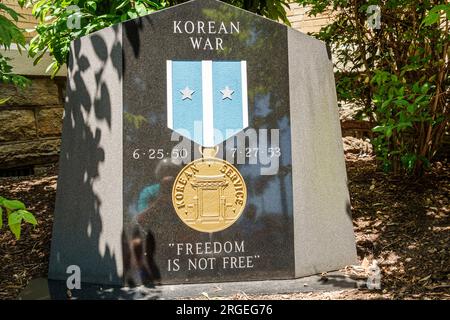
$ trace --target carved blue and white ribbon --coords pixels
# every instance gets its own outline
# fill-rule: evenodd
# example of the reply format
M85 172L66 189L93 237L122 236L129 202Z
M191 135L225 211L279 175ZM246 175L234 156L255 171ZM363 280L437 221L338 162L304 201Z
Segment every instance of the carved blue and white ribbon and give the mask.
M167 60L167 124L169 128L182 135L205 147L212 147L219 144L248 127L248 104L247 81L247 68L246 61L177 61Z

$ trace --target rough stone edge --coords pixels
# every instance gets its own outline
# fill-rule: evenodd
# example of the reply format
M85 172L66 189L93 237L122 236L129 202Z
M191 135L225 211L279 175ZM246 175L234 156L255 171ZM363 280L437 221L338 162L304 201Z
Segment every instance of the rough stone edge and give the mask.
M111 104L112 126L117 126L108 132L107 124L89 120L90 124L95 132L95 124L104 128L103 136L108 135L109 139L100 146L106 148L102 171L109 172L109 175L105 173L99 175L96 180L98 195L104 208L100 209L100 220L101 224L112 220L115 230L113 234L103 231L98 242L98 255L102 256L100 245L103 244L106 250L110 250L110 245L118 250L111 257L117 262L107 275L99 266L99 274L82 274L82 279L86 281L110 283L112 285L121 285L123 281L122 235L123 227L123 150L122 132L123 122L123 88L122 84L123 78L114 83L114 77L108 77L108 83L117 90L115 94L121 97ZM63 190L59 188L57 194L55 208L49 268L49 278L55 280L66 280L70 274L65 273L67 266L62 266L58 257L61 250L73 250L74 264L80 260L84 264L91 264L90 269L95 269L89 257L83 254L83 248L72 249L76 246L76 239L66 235L64 231L70 231L77 235L77 226L69 224L71 219L67 219L67 209L76 197L70 194L71 190ZM122 26L119 24L70 42L71 52L77 42L89 41L95 35L105 35L117 33L120 45L123 43ZM70 180L70 171L63 176L61 172L62 164L68 161L62 157L63 152L61 152L59 163L58 187L62 184L62 179ZM67 82L67 93L69 92L70 80L70 70ZM120 139L111 139L111 136L120 134ZM62 139L71 137L65 136L63 122ZM70 145L67 147L75 150L76 146ZM120 68L123 68L123 61L121 57ZM83 71L83 77L86 77L87 72ZM68 108L66 100L64 109ZM88 211L83 214L90 215ZM91 108L96 107L92 103ZM113 108L120 108L118 111ZM112 204L115 208L110 208ZM98 177L107 177L101 179Z
M288 28L288 47L292 148L294 225L295 271L296 278L328 271L337 270L347 265L356 263L356 248L350 209L350 203L338 112L333 69L324 43L313 38ZM316 74L316 78L307 76Z

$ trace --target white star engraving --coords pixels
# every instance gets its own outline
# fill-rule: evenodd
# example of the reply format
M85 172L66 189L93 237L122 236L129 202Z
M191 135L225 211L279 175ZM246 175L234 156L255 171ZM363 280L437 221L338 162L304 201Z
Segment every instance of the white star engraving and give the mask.
M228 99L232 100L232 97L231 96L234 92L234 90L232 90L227 86L226 85L225 89L219 91L223 94L221 95L223 95L222 100L224 100L228 98Z
M195 91L190 89L187 85L183 90L180 90L181 95L182 93L182 98L180 99L184 100L188 99L192 100L192 95Z

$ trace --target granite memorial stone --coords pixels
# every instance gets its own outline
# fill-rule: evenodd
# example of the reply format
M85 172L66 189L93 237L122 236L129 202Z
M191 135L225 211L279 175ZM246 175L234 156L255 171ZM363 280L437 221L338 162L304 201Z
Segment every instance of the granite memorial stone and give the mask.
M162 284L279 279L290 279L338 269L356 261L355 239L353 233L332 65L324 43L281 24L214 0L195 0L105 29L73 41L71 46L65 111L49 275L50 279L67 280L70 266L80 267L82 282L117 285Z

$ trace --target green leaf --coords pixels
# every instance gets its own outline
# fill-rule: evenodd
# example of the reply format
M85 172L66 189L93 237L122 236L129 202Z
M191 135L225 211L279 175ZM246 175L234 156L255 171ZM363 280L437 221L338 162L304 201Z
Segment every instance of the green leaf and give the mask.
M408 106L410 105L408 101L407 100L399 99L394 101L395 105L400 106Z
M426 26L429 26L439 21L440 15L439 13L435 12L430 12L425 18L422 23Z
M16 237L18 239L20 239L21 229L21 224L23 220L26 222L31 224L35 226L37 224L37 220L35 219L34 215L26 210L18 210L9 214L8 219L8 224L10 229Z
M33 63L34 66L38 64L44 56L46 54L47 50L47 48L43 48L45 49L41 51L37 57L36 58L36 53L30 54L30 56L34 58L35 56L35 59Z
M421 88L421 93L424 94L428 92L429 88L430 87L428 83L425 83Z
M124 1L116 7L116 10L119 10L123 8L127 5L129 5L130 1L131 0L126 0Z
M23 220L35 226L36 224L37 226L37 221L33 214L25 210L19 210L18 213L19 214L22 216Z
M21 231L21 225L19 224L9 224L9 227L12 232L15 236L18 241L20 239Z
M439 22L441 13L441 11L445 12L447 20L448 19L450 19L450 4L441 4L433 7L422 22L425 26L429 26L432 24Z
M383 126L376 126L371 130L374 132L383 132L385 131L385 127Z
M9 214L8 219L8 224L10 229L13 233L17 239L20 239L21 227L22 215L17 212L12 212L14 213Z
M2 3L0 3L0 9L3 10L8 13L13 20L17 22L19 18L20 17L24 18L14 10L13 9L8 7Z
M4 104L12 98L10 97L6 97L8 98L0 98L0 105L3 105Z
M8 217L8 224L19 224L21 223L23 218L22 214L19 213L19 211L15 211L15 212L10 213Z
M3 202L3 206L10 210L15 210L26 209L25 204L18 200L4 200Z
M401 122L396 126L398 131L400 131L406 128L411 127L412 127L412 123L411 121L407 121L405 122Z
M381 110L383 110L391 103L392 99L392 97L390 97L390 98L383 102L381 106Z
M85 4L93 10L93 11L97 10L97 3L94 1L89 1Z
M3 210L0 206L0 230L3 226Z
M390 126L388 127L387 127L385 135L387 136L385 137L389 137L388 138L392 136L393 130L394 129Z
M134 19L138 17L138 14L134 11L130 11L128 12L128 16L130 19Z
M410 113L414 113L415 109L416 109L416 105L414 104L409 104L407 108L407 111Z

